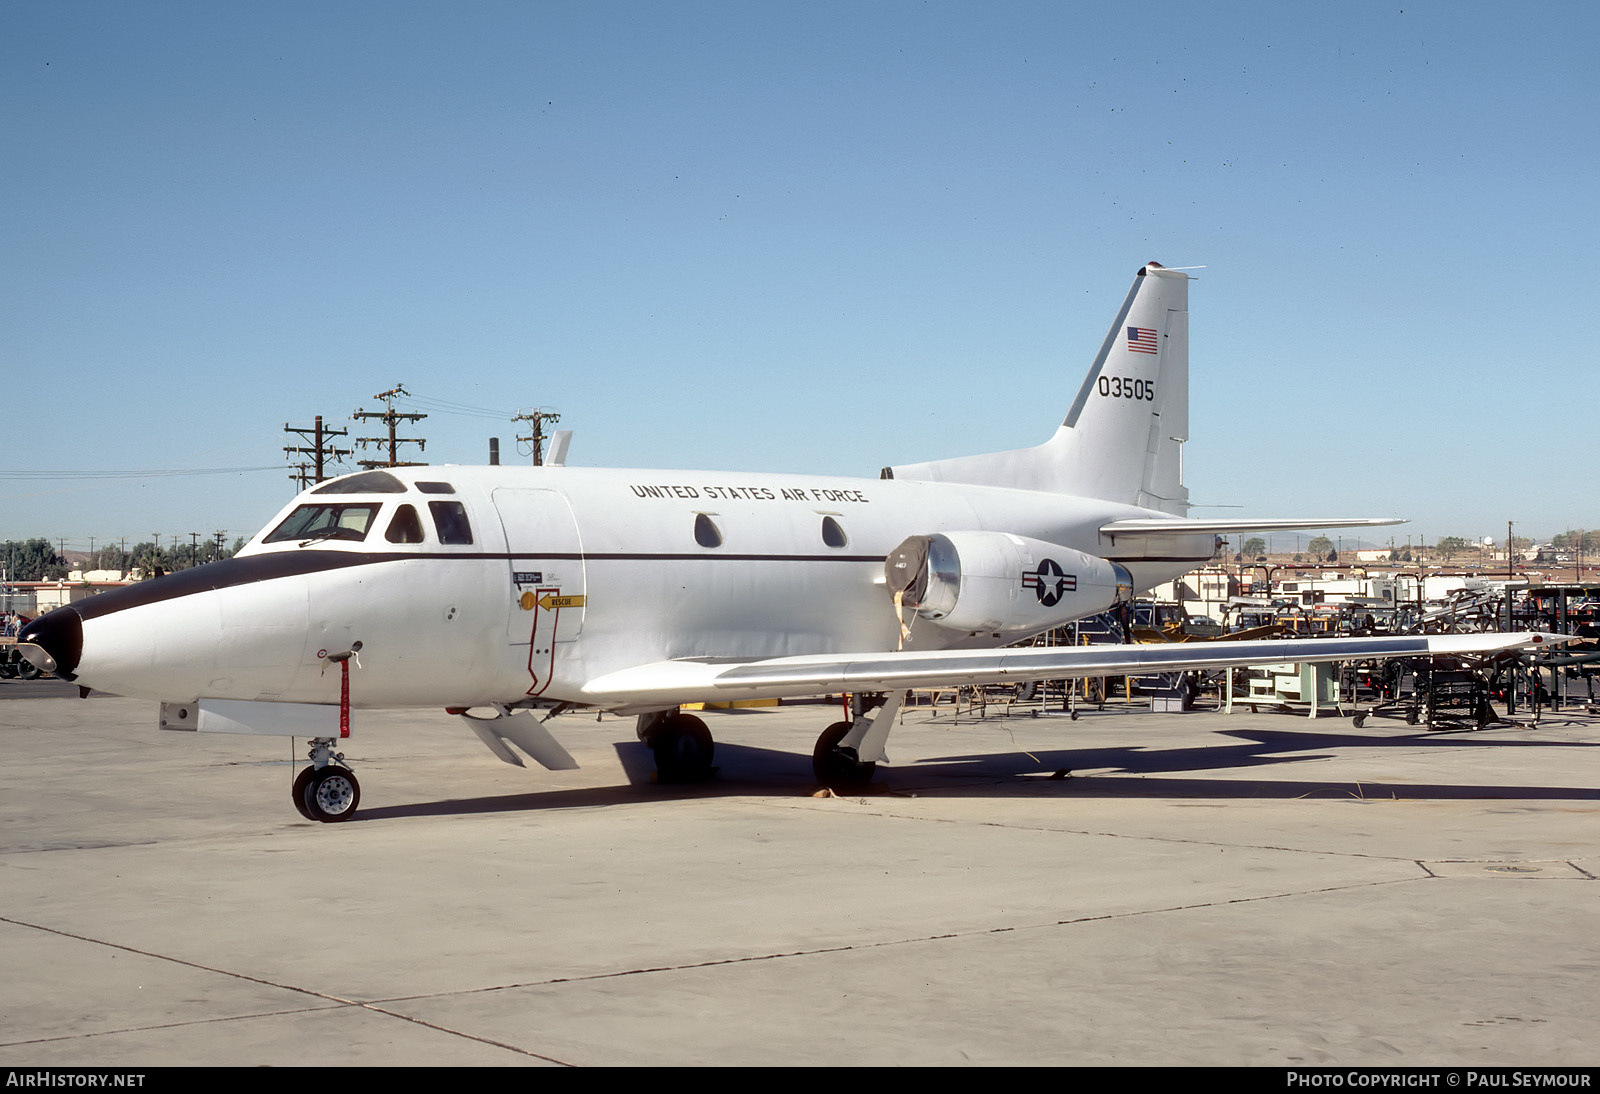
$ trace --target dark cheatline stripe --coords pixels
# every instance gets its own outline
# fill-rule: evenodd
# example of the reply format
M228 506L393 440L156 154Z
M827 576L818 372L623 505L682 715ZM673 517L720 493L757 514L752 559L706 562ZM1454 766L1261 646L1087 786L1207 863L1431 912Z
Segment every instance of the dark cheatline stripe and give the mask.
M268 580L372 563L396 556L351 552L302 551L264 554L221 560L105 592L76 602L71 606L86 620L131 608L210 591Z
M657 561L683 560L882 563L882 556L691 553L613 553L587 554L551 552L373 552L307 550L261 554L222 560L109 591L73 603L72 607L84 621L130 608L256 582L360 566L409 560L504 561L518 560Z
M130 608L256 582L362 566L410 560L495 561L530 560L581 560L587 563L615 561L679 561L882 564L882 555L746 553L702 552L606 552L592 553L523 551L519 552L388 552L301 550L269 553L222 560L106 592L73 603L72 607L85 621ZM1123 558L1117 562L1166 561L1206 561L1185 559Z

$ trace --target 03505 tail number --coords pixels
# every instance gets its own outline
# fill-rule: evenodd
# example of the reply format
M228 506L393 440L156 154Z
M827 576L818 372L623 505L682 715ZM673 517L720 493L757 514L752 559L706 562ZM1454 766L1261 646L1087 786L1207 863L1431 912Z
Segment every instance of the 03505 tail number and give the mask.
M1150 380L1101 375L1098 380L1098 389L1101 396L1113 398L1124 398L1148 401L1153 401L1155 396L1155 382Z

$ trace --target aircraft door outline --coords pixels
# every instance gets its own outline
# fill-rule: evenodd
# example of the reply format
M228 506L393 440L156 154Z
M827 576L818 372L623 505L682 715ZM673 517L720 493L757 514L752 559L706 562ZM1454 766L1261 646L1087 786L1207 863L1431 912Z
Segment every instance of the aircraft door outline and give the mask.
M558 491L540 488L500 488L493 491L492 498L506 538L508 556L507 641L513 648L526 644L527 696L540 696L553 682L559 648L576 640L582 631L586 606L586 574L577 523L567 498Z

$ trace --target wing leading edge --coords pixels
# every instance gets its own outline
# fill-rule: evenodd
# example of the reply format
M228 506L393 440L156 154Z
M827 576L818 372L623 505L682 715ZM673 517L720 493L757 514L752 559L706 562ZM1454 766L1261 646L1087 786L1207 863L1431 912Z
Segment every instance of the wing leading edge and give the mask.
M1209 534L1225 535L1255 532L1271 532L1320 529L1377 527L1407 523L1403 518L1370 518L1348 519L1319 518L1309 519L1275 518L1230 518L1208 519L1176 518L1134 518L1114 521L1101 526L1100 531L1108 535L1160 535Z
M1013 682L1034 679L1134 674L1281 663L1319 663L1376 658L1477 655L1534 648L1570 640L1569 636L1535 633L1517 633L1212 642L1193 644L1006 648L1001 650L911 651L822 656L796 656L742 662L685 660L647 664L598 677L583 689L588 703L623 710L687 702L810 695L832 692L883 691Z

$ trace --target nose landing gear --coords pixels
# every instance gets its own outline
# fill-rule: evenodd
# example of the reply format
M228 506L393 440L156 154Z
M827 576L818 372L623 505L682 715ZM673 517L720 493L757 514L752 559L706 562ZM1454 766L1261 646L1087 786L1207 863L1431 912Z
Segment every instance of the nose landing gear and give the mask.
M349 820L355 813L360 801L359 784L353 772L343 765L344 754L332 752L333 738L315 738L311 743L312 766L304 769L296 776L292 786L292 800L296 808L306 819L327 823Z

